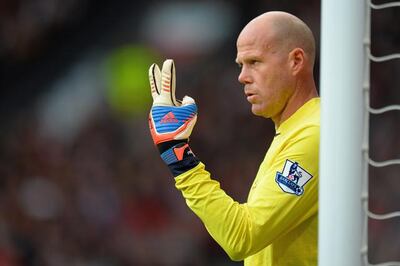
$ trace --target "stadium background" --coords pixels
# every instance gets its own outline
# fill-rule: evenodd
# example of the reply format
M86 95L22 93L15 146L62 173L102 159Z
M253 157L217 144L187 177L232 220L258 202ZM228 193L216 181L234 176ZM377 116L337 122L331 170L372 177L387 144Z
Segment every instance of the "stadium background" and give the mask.
M252 18L268 10L283 10L299 16L311 27L319 44L320 2L316 0L300 1L192 1L64 0L1 0L0 5L0 139L0 265L10 266L33 265L241 265L230 261L222 250L209 236L200 222L187 208L151 141L147 127L147 113L151 104L147 80L147 68L153 61L161 64L164 58L174 58L177 66L178 97L188 94L196 99L199 107L199 119L192 137L192 148L227 192L240 202L244 202L254 176L274 133L272 122L252 116L237 77L239 70L234 61L236 53L235 41L240 29ZM379 169L370 168L370 209L378 213L399 210L400 196L399 165ZM371 116L371 154L377 161L400 157L399 113L391 112L379 117ZM400 66L396 60L380 64L371 63L371 106L376 107L400 103ZM369 223L369 256L371 262L400 260L400 232L398 219ZM372 13L372 54L383 55L400 51L400 33L397 26L399 8ZM332 189L332 200L341 193ZM315 72L318 84L318 61Z

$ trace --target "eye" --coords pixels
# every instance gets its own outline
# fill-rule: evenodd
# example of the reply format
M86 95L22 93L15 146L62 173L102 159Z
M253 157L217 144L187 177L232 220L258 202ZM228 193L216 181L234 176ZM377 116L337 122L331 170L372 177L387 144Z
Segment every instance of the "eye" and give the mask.
M255 64L259 63L259 60L254 59L250 59L252 60L249 60L249 64L251 65L255 65Z

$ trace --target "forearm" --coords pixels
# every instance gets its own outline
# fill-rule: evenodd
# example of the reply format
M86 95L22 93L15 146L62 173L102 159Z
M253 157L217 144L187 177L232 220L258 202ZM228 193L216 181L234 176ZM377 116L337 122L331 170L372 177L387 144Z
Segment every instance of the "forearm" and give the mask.
M193 169L175 178L176 186L182 193L188 206L202 221L211 235L233 260L242 260L248 256L254 254L263 247L257 244L255 237L255 233L256 229L247 204L240 204L227 195L220 187L218 182L210 178L210 174L204 169L204 165L201 163Z

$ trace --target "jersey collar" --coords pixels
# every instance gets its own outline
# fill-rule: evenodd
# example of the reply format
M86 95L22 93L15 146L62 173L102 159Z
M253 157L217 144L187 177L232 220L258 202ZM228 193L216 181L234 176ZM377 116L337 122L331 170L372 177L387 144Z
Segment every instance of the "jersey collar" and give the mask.
M294 113L287 119L277 128L276 127L276 132L275 136L278 136L288 131L296 125L297 125L306 118L310 116L315 110L315 106L320 104L320 99L321 98L317 97L311 99L304 104Z

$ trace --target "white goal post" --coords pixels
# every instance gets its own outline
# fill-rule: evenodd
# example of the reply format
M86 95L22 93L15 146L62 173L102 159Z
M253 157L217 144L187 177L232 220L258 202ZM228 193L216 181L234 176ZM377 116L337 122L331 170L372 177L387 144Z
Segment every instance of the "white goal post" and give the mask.
M319 201L319 266L361 266L362 206L361 201L362 171L363 106L363 81L364 53L363 42L365 22L365 0L322 0L321 25L320 89L321 95L321 123Z

